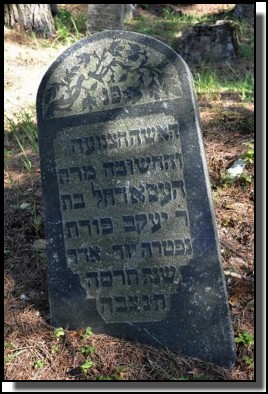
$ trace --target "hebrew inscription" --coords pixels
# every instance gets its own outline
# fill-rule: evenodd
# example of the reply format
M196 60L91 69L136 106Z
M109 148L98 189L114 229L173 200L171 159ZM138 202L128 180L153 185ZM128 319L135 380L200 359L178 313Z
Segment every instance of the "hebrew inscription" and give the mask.
M108 322L141 322L162 320L170 309L172 295L176 292L180 279L180 267L188 262L192 255L192 245L183 167L183 157L180 146L179 126L173 117L162 114L161 121L149 115L130 119L124 123L116 121L71 128L58 133L54 143L54 149L56 153L56 171L58 180L66 257L67 264L74 274L78 274L82 285L86 291L88 298L95 298L99 314ZM155 148L161 142L161 151Z

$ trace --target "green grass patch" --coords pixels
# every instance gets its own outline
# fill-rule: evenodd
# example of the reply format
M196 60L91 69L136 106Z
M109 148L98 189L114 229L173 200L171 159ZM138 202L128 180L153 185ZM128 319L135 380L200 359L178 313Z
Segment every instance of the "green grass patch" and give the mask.
M5 153L6 164L12 158L12 154L22 153L21 158L23 165L27 171L27 172L31 172L33 165L32 161L31 154L38 155L39 153L38 136L38 132L35 115L29 112L23 110L18 114L16 118L12 117L5 116L5 138L8 142L10 148L7 152L7 149Z
M34 369L43 368L45 366L45 362L42 360L38 360L34 362L33 367Z
M240 44L238 48L238 57L242 58L248 61L252 60L253 63L254 59L254 28L244 20L235 19L228 17L228 19L231 19L235 20L236 31Z
M93 367L94 363L92 360L88 359L87 361L80 366L81 371L85 374L87 373L89 369Z
M241 157L247 165L253 165L254 163L254 144L249 142L247 143L243 143L243 145L247 146L249 148L245 153L241 155Z
M58 341L61 337L65 336L65 333L63 328L61 327L57 328L54 330L54 332L55 337Z
M250 45L254 45L254 27L248 23L244 20L236 19L229 17L227 18L235 21L236 27L237 32L241 41L246 42Z
M91 327L86 327L85 331L83 335L83 339L87 339L93 335L93 332Z
M228 94L236 93L242 101L247 102L253 102L254 98L254 77L253 73L249 72L244 75L238 75L233 73L226 78L226 69L224 75L219 74L213 71L206 70L199 72L194 72L193 75L195 86L198 94L205 96L209 99L216 98L221 98L221 94L225 94L228 99ZM229 74L230 72L233 70L229 70Z
M236 335L235 340L236 343L240 343L244 345L246 347L252 347L254 344L254 336L250 333L246 332L242 332L244 333L240 333L237 337Z
M254 58L254 47L252 45L242 44L238 47L238 55L246 60L250 60Z
M72 15L70 11L64 10L60 10L58 14L56 15L55 20L55 25L57 36L53 43L53 46L57 41L70 45L74 43L82 38L86 35L87 26L86 21L88 16L83 13L79 12L74 15Z

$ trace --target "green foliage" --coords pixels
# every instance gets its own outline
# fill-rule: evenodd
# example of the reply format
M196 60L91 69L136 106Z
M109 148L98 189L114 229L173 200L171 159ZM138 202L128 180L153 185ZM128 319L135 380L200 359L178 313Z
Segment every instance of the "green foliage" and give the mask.
M198 94L207 96L209 98L220 98L222 94L230 94L237 93L240 97L242 101L249 102L253 102L254 96L254 75L250 72L246 73L246 75L239 76L235 75L231 76L226 76L226 72L221 75L218 74L214 71L206 70L202 72L197 72L193 74L195 86Z
M81 12L75 14L75 16L72 16L71 12L66 10L60 10L55 19L55 24L57 35L57 37L54 43L58 40L62 42L66 43L70 45L80 39L85 35L86 31L86 16Z
M59 348L57 344L52 344L51 347L51 353L53 354L57 352Z
M11 152L5 148L4 149L4 158L6 158L10 156Z
M238 92L242 100L242 101L249 102L253 102L254 98L254 77L253 73L249 72L245 75L245 77L238 79L238 80L235 85L235 89L234 90Z
M214 18L210 15L205 15L201 16L185 14L185 13L181 14L174 11L170 8L168 7L163 10L163 19L174 23L174 28L177 29L182 27L183 25L184 29L183 30L190 25L195 25L193 24L204 22L202 23L208 22L212 22Z
M254 144L252 143L243 143L243 145L245 145L249 147L249 148L241 157L245 162L246 164L251 165L254 163Z
M254 58L254 27L249 23L245 20L241 20L241 19L236 17L231 13L229 13L228 18L229 19L235 20L235 23L237 35L240 43L238 47L238 57L242 58L247 61L253 60Z
M35 361L33 366L35 370L36 369L39 368L43 368L45 364L46 363L42 360L39 360Z
M235 21L236 30L240 41L245 44L249 46L253 49L254 45L254 27L245 20L243 20L236 18Z
M80 366L81 369L84 374L86 374L89 369L92 368L93 364L94 366L94 362L92 360L88 359L85 363Z
M251 60L254 56L254 47L252 45L242 44L238 46L238 55L246 60Z
M189 377L185 375L181 375L178 379L175 380L179 380L188 381L189 379Z
M240 184L240 185L245 186L252 183L254 178L253 177L253 176L249 174L244 174L244 173L240 175L236 181Z
M235 338L235 342L240 345L241 345L240 350L242 353L242 359L249 368L254 368L254 360L252 356L254 349L254 336L250 333L245 331L236 336Z
M93 332L91 327L87 327L85 330L83 337L85 339L87 339L93 335Z
M4 344L4 349L14 349L14 345L10 343L5 341Z
M11 251L6 247L4 247L4 256L8 257L11 253Z
M254 359L251 357L247 355L244 355L243 357L243 361L245 361L245 362L250 368L254 368Z
M228 186L229 185L234 185L247 186L247 185L252 183L254 178L253 177L252 175L245 173L243 173L235 177L233 177L227 173L222 179L221 184L224 185Z
M59 11L55 18L55 24L56 30L59 30L60 28L64 28L68 31L72 31L73 33L73 28L72 15L70 11L64 10L59 10Z
M56 328L54 331L54 334L57 339L57 340L61 339L59 338L65 335L64 329L61 327L60 328Z
M28 173L32 171L32 161L30 157L32 151L32 153L38 154L39 150L38 141L38 131L36 123L35 116L27 111L21 111L17 116L15 120L5 116L5 120L6 126L5 133L9 136L10 144L14 144L17 150L22 153L22 161Z
M236 343L240 343L247 347L250 347L254 345L254 336L251 334L247 332L242 332L244 333L240 333L239 336L235 337L235 341Z
M91 345L87 346L84 346L80 348L80 352L84 354L86 356L87 356L94 353L95 349L95 347Z
M150 35L163 41L176 49L178 37L182 34L182 32L195 23L207 21L211 19L210 17L200 17L185 15L181 15L173 11L168 8L165 8L162 16L158 16L157 18L150 14L146 15L142 15L137 18L133 19L126 24L128 30L131 30L146 35Z
M34 224L35 232L37 236L41 236L42 232L43 224L44 224L43 220L41 216L35 215L33 220L34 222Z

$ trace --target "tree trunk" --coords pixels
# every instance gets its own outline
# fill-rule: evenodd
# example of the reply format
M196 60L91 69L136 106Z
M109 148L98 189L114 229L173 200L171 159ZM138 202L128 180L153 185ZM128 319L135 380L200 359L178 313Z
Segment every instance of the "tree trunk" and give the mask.
M55 34L55 30L54 23L51 12L50 4L4 4L4 21L6 25L12 28L22 29L28 32L34 32L40 36L49 37Z
M94 33L99 31L108 30L124 30L124 25L123 21L124 17L124 4L88 4L88 22L87 29L89 33Z

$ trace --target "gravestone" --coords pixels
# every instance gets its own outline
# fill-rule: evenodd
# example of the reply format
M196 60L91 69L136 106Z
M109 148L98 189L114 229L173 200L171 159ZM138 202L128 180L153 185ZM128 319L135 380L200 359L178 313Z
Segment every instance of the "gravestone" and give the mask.
M237 26L234 22L223 20L219 20L214 23L199 23L187 29L179 39L177 52L190 64L214 63L231 62L235 62L239 45L239 41L237 31Z
M116 29L121 30L125 29L124 28L124 4L88 4L88 11L87 30L90 34L109 29L110 30Z
M95 333L104 333L155 345L230 367L235 363L235 349L220 255L205 157L192 78L188 66L172 49L159 41L140 34L118 31L111 31L96 34L77 43L64 52L51 66L44 77L38 91L37 108L47 247L51 324L56 327L63 326L72 329L91 326Z

